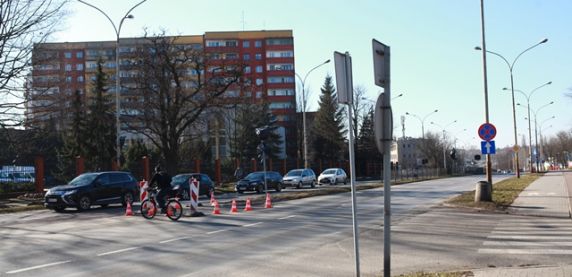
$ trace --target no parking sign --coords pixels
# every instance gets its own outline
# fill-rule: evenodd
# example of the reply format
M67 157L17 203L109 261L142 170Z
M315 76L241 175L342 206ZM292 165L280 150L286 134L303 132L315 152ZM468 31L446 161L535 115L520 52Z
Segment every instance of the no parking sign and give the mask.
M478 129L478 131L479 137L485 141L489 141L493 139L496 135L497 131L496 132L496 128L493 124L489 123L483 123Z

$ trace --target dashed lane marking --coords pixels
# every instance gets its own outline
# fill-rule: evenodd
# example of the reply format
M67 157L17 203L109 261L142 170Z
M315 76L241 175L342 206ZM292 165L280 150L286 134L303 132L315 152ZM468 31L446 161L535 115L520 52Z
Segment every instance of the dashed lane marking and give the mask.
M61 261L47 264L30 267L6 272L6 274L12 274L19 273L32 270L48 267L58 265L68 263L72 261L70 260L66 260L68 261Z
M221 229L223 230L218 230L205 233L207 234L213 234L221 232L228 231L225 229Z
M103 256L119 253L120 253L137 249L140 247L129 247L131 248L127 248L113 251L97 254L98 257Z
M263 223L261 222L257 222L255 223L243 225L241 226L244 227L249 227L257 225Z
M296 216L294 215L289 215L291 216L288 216L284 217L278 219L281 220L291 218Z
M161 241L158 243L162 244L171 242L175 241L182 240L190 238L191 237L181 237L179 238L175 238L167 240Z

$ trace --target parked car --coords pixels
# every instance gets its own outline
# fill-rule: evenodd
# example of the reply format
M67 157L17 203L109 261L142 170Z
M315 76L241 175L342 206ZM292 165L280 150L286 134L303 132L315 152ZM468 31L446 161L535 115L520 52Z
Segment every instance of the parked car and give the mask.
M80 211L89 209L93 205L100 205L105 208L108 204L120 203L124 206L134 201L139 194L139 189L137 180L128 172L111 171L107 172L85 173L78 176L65 185L53 187L47 191L44 201L44 206L57 212L60 212L69 207L75 207Z
M325 170L319 175L318 179L318 183L321 184L327 184L334 185L338 183L341 183L346 184L347 182L347 176L344 170L340 168L330 168Z
M299 189L306 185L307 185L313 188L315 187L316 179L316 175L312 169L293 169L288 172L283 178L283 183L285 187L292 186L290 187L295 187Z
M282 190L283 184L283 179L281 175L277 172L271 171L259 171L248 174L245 178L239 180L236 184L235 189L238 193L242 193L245 191L255 191L258 193L263 193L265 186L264 180L266 177L266 184L268 189L273 189L279 192Z
M195 178L199 183L199 196L203 195L210 196L211 192L214 192L214 183L208 175L200 173L184 173L176 175L172 178L171 185L172 187L179 186L182 195L184 200L190 200L190 191L189 178Z

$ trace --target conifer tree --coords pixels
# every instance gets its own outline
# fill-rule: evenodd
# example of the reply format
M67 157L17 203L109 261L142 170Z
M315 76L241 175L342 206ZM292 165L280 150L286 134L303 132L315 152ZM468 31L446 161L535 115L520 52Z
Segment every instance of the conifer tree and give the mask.
M321 91L319 103L319 108L316 113L312 129L312 137L309 152L311 150L314 160L336 160L342 158L344 146L344 137L347 131L343 122L344 118L344 109L338 104L335 89L333 85L331 76L327 76Z

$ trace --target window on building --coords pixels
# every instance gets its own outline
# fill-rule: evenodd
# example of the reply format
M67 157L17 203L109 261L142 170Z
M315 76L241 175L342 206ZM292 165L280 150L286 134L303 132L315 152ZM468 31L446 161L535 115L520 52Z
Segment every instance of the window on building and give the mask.
M65 51L64 56L66 59L71 59L72 55L72 53L70 52L66 52Z
M256 66L256 72L258 73L262 73L263 71L263 67L261 66Z
M289 109L293 107L292 103L290 102L271 102L269 106L270 109Z
M291 38L275 38L271 39L267 39L266 41L267 45L292 45L293 43L293 39Z
M82 76L78 76L77 79L77 81L82 83L83 81L84 83L84 77Z
M225 41L225 46L228 47L236 47L238 46L238 42L235 40L227 40L229 41Z
M256 40L255 43L255 47L258 48L262 47L262 41L258 40Z
M76 64L76 70L80 71L83 70L83 64Z
M249 48L250 46L250 41L246 41L248 40L242 42L243 49L244 48Z
M65 71L71 71L72 69L72 65L70 64L66 64L65 67Z
M257 78L256 81L256 85L258 85L259 86L263 84L263 80L261 78Z
M243 56L243 60L250 60L250 54L244 54Z
M293 64L268 64L267 66L267 70L271 71L288 70L293 70L294 68Z
M251 67L250 66L246 66L244 69L244 73L251 73Z
M225 55L225 59L230 60L238 59L238 54L236 53L226 53Z
M262 58L262 54L255 54L255 59L257 60L261 60Z
M69 83L72 82L72 77L70 76L66 76L65 81Z
M76 52L76 58L81 59L83 58L83 51L80 51Z
M256 94L256 98L261 98L262 96L262 91L257 91Z
M272 77L268 77L268 83L292 83L294 82L294 78L293 77L285 76L274 76Z
M271 96L293 96L294 94L294 90L292 89L269 89L268 91L268 95Z

